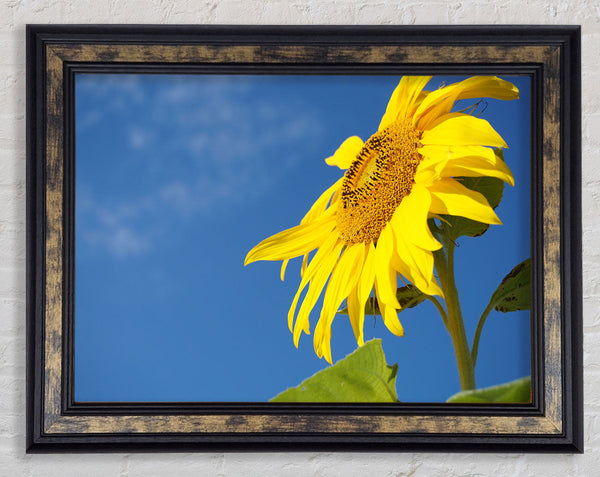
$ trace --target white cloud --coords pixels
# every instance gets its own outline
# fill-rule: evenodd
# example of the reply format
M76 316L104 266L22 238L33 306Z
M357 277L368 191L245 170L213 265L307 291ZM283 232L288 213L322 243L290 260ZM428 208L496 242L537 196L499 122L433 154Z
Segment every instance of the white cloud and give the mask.
M173 182L165 185L159 189L158 194L163 204L167 205L169 209L189 217L193 215L206 206L192 187L182 182Z
M138 150L146 149L152 145L154 137L149 131L145 131L139 128L134 128L129 131L129 143L132 148Z
M120 224L107 225L100 227L84 228L79 237L85 241L88 250L95 251L104 251L117 258L122 259L140 255L147 252L152 249L152 241L151 237L145 236L139 231L127 226L126 224L118 223Z
M128 203L122 203L117 206L109 207L100 203L90 192L87 188L77 191L77 200L76 204L78 239L84 241L88 250L96 253L100 251L121 259L142 255L152 249L156 233L136 226L140 218L155 208L152 198L145 197Z
M86 107L82 112L76 103L78 134L95 127L103 120L116 114L130 109L132 103L140 104L146 100L143 90L140 86L140 75L109 75L81 74L76 77L76 98L80 99L84 98L98 103L99 107L91 109Z
M122 258L134 255L139 255L151 249L151 247L149 238L143 236L136 231L126 227L120 227L115 230L112 230L107 236L106 247L116 256Z
M137 183L146 183L145 192L116 199L102 191L93 192L93 177L90 177L90 191L84 200L78 196L78 214L86 218L77 226L85 230L84 241L121 259L152 251L165 229L164 217L187 220L199 214L209 214L220 206L250 200L265 194L277 179L290 173L303 157L306 142L323 133L318 113L305 104L301 97L269 101L257 96L253 82L241 82L234 77L206 77L172 76L155 79L168 82L159 87L139 87L139 77L126 75L108 79L93 78L80 85L82 93L93 98L99 109L87 111L78 120L78 133L97 126L102 121L119 121L119 128L125 135L127 150L122 151L125 164L112 160L106 164L117 174L129 175L136 185L131 190L138 191ZM82 211L82 200L89 202ZM136 115L130 111L144 111Z

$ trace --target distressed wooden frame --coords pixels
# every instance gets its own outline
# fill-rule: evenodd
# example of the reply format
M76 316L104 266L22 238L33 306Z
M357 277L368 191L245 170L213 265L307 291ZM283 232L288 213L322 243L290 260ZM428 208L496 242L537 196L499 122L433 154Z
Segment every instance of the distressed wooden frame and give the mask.
M582 452L581 202L580 198L580 28L575 26L347 27L69 26L34 26L27 27L27 306L27 452L170 450L298 450L321 449L356 450L533 451ZM81 72L289 73L356 73L407 74L529 74L532 82L532 404L510 405L429 404L417 405L226 403L78 403L73 400L74 135L73 118L73 74Z

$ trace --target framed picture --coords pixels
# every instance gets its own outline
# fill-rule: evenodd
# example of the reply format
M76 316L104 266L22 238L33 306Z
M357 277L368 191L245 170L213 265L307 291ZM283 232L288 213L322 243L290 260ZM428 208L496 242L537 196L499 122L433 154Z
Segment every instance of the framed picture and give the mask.
M575 26L350 27L102 26L29 26L27 30L27 247L28 339L27 452L222 450L405 450L582 452L581 202L580 198L580 28Z

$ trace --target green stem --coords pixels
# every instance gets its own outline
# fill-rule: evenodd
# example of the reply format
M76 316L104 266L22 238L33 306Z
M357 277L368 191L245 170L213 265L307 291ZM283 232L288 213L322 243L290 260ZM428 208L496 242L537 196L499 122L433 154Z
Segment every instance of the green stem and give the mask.
M445 310L442 305L434 296L428 295L427 294L427 299L431 301L435 306L440 314L441 317L447 329L448 329L448 318Z
M474 367L467 339L455 280L454 267L454 257L455 245L452 241L448 241L443 249L435 253L436 268L439 276L440 284L444 293L446 304L448 323L447 327L452 340L456 356L461 388L461 390L466 390L475 389L475 378Z
M482 314L479 320L473 340L471 351L471 359L474 368L476 366L479 344L483 328L487 318L490 313L494 308L494 303L490 302L485 309Z

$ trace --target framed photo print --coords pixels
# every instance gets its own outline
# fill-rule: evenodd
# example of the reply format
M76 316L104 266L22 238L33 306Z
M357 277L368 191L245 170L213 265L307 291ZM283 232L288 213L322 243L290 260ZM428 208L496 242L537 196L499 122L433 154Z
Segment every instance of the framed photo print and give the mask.
M27 30L28 213L28 452L167 450L410 450L582 452L581 206L580 201L580 29L572 26L352 27L103 26L29 26Z

